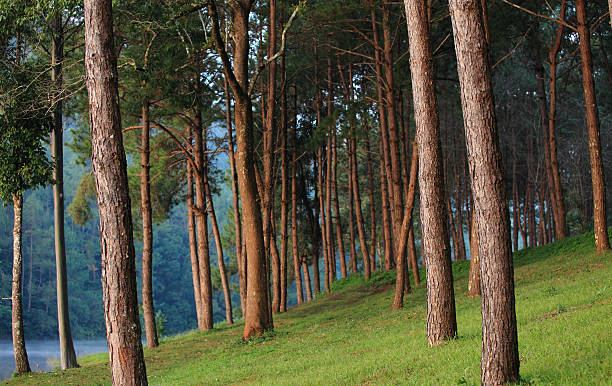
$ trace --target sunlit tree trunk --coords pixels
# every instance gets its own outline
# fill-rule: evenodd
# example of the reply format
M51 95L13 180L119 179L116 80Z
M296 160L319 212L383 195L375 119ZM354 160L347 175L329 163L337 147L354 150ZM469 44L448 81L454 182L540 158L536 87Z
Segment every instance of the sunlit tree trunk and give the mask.
M13 196L14 221L13 236L13 259L12 282L12 333L14 356L17 374L23 374L31 372L26 349L24 333L22 303L22 277L23 273L22 244L22 220L23 196L20 194Z

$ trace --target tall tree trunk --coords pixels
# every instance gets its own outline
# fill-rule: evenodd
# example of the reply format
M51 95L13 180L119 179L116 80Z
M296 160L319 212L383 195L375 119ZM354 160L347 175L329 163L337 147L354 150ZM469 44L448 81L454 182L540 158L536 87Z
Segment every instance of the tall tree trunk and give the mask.
M391 164L389 148L388 126L383 93L384 82L382 74L382 66L381 49L379 44L376 11L376 7L372 7L371 12L371 19L375 52L375 65L377 80L377 100L381 134L380 148L381 160L381 166L380 170L381 176L381 188L383 216L383 234L385 241L385 268L388 270L394 266L392 230L391 207L391 199L390 192L392 183L391 178Z
M235 251L237 260L242 317L244 318L246 313L246 255L242 253L242 231L239 204L238 186L234 146L233 133L231 117L231 103L228 80L225 77L224 85L225 89L226 107L226 125L228 133L228 156L230 164L231 181L233 205L235 241Z
M155 318L153 295L152 274L153 242L153 235L152 212L150 186L150 132L149 109L149 101L144 101L142 107L142 117L141 150L140 148L141 160L140 187L143 240L142 255L142 299L146 340L148 348L154 348L159 345Z
M100 221L101 255L103 300L107 340L113 384L147 385L146 369L143 355L138 307L132 220L127 174L127 165L123 144L119 102L117 64L114 47L112 5L111 0L84 0L86 82L89 99L89 113L92 136L92 164L95 180Z
M357 256L355 240L355 234L354 215L355 211L354 198L352 193L353 191L352 166L353 168L352 157L350 151L350 142L347 146L348 166L348 172L349 176L348 180L349 184L349 225L350 247L349 247L351 267L351 274L358 272L357 263Z
M188 228L190 255L192 274L192 280L194 291L194 295L198 328L200 331L204 331L204 326L202 308L202 299L200 289L201 289L199 268L195 222L194 215L193 184L193 173L191 163L187 162L187 206ZM191 128L188 129L190 130L189 137L190 142L192 137Z
M405 0L411 61L412 84L419 159L419 180L421 211L423 256L426 263L427 289L427 336L430 347L438 345L447 339L454 339L457 334L457 329L453 283L448 232L448 224L444 202L445 195L438 113L436 102L427 11L424 3L416 0Z
M563 25L559 24L555 40L549 52L550 78L549 92L550 96L548 115L548 143L550 158L550 166L553 180L553 184L550 188L554 199L552 200L553 214L555 225L555 238L562 239L566 237L566 217L563 192L561 182L557 155L556 134L556 117L557 73L557 58L563 35ZM566 5L567 1L562 0L560 16L561 20L565 18Z
M287 94L285 62L285 57L283 53L280 60L281 74L281 83L282 87L281 94L281 128L280 132L281 160L281 239L280 266L280 299L279 312L286 312L287 306L287 265L288 221L287 217L288 213L288 179L287 156L287 126L288 122L287 107Z
M390 4L383 4L382 21L383 28L384 56L383 64L385 71L385 80L386 86L385 90L389 139L389 151L391 162L391 166L390 170L392 183L389 189L390 195L391 213L393 234L394 238L398 238L400 234L403 219L402 214L402 196L401 163L399 149L400 138L399 137L399 129L397 121L397 113L394 82L393 75L393 45L390 22Z
M337 172L337 148L336 137L335 132L332 140L333 154L332 152L333 164L333 175L332 186L334 198L334 208L336 215L336 233L338 245L341 273L342 278L345 278L347 275L347 271L344 247L342 227L342 223L340 213L338 195Z
M213 327L213 308L212 304L213 300L210 261L210 253L208 235L208 217L206 209L206 200L204 176L206 165L204 160L204 156L206 144L203 138L203 131L200 106L196 105L194 113L194 122L193 133L194 131L195 152L194 156L197 169L195 176L195 186L196 204L195 209L197 228L197 239L200 288L202 311L203 331L211 330ZM196 80L197 86L200 80Z
M263 204L264 208L263 219L263 223L264 239L267 250L271 252L272 224L274 220L272 217L272 210L274 203L273 183L274 175L274 156L275 152L274 143L274 133L276 125L275 113L276 99L276 78L277 68L276 61L271 61L268 66L267 105L265 111L263 142L263 182L264 186ZM272 311L276 313L280 311L280 262L276 253L270 253L272 274ZM268 32L268 51L267 55L269 59L274 55L276 48L276 0L269 0L270 21Z
M610 245L607 226L606 195L606 190L601 151L599 120L597 106L593 73L592 57L590 43L590 34L586 12L585 0L576 0L576 10L578 26L578 32L580 40L580 50L582 62L582 75L586 109L587 126L589 139L589 145L591 172L593 195L593 204L594 224L596 247L597 252L599 252L610 249Z
M419 267L418 268L417 253L415 243L414 230L414 226L415 225L411 224L409 234L408 242L408 246L409 260L412 267L413 273L413 278L416 285L420 284Z
M54 208L54 227L56 266L56 282L59 338L60 342L60 366L61 370L78 367L76 355L72 339L68 303L68 294L64 224L64 198L63 175L63 104L60 99L56 104L53 114L53 129L51 133L51 154L54 161L53 178L55 182L53 186ZM51 78L59 90L63 87L62 66L64 55L64 34L62 17L58 16L54 19L54 35L52 41L51 61L52 67Z
M268 330L273 329L273 322L268 304L269 295L268 278L263 230L263 223L258 198L257 187L255 181L254 136L254 130L251 98L249 94L248 66L249 54L249 45L248 22L252 4L251 0L238 0L230 4L233 10L232 18L234 45L233 70L219 32L219 19L215 1L208 2L209 13L213 21L213 36L216 48L221 57L226 77L230 79L230 84L236 100L235 109L235 121L237 133L237 163L238 179L243 211L243 232L247 254L247 302L244 333L242 338L247 339L255 335L261 334Z
M335 130L334 123L330 123L328 128L327 139L326 172L325 180L326 184L325 205L325 209L327 214L325 223L328 252L328 261L329 269L326 275L329 281L329 285L336 280L336 253L334 243L334 239L332 221L333 217L331 204L332 198L333 144L333 133ZM331 71L331 57L329 57L327 63L327 83L328 87L327 100L327 119L331 120L333 115L332 96Z
M295 280L296 284L297 300L298 305L303 302L303 297L302 282L300 272L300 259L298 247L297 206L297 192L296 169L296 148L297 142L295 130L293 128L293 135L294 146L292 154L291 181L292 218L292 243L293 257Z
M210 216L213 233L218 260L218 267L220 275L223 293L224 295L226 319L227 325L233 325L233 320L232 309L231 294L228 280L225 265L222 243L216 216L213 199L207 175L207 167L203 169L204 184L206 196L208 202L207 209Z
M13 237L13 259L12 282L12 334L15 364L17 374L23 374L31 372L26 349L24 333L22 305L22 277L23 271L22 264L22 220L23 198L22 194L13 195L14 220Z
M478 237L482 299L482 326L483 336L481 370L481 384L503 384L519 380L519 364L510 227L509 215L505 193L505 185L502 170L502 162L497 133L491 75L479 0L449 0L457 58L469 167L471 178Z
M350 152L352 157L352 174L351 178L353 179L352 185L353 189L353 194L355 205L355 211L360 245L359 246L363 257L364 267L364 275L367 281L369 280L371 273L370 260L368 254L368 249L367 242L365 237L364 222L362 214L361 201L360 197L358 173L357 172L357 159L356 152L357 144L353 127L351 127L351 148Z
M368 187L370 214L370 256L372 263L372 267L376 266L375 265L376 247L376 218L375 214L374 191L374 179L370 144L369 135L369 131L366 123L366 133L365 138L367 167L368 169Z

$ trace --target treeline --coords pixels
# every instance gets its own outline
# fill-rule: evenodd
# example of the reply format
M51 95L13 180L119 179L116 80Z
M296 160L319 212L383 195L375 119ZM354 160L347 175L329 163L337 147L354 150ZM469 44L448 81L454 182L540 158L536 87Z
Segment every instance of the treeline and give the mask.
M330 290L334 280L361 271L368 279L375 270L396 270L395 310L401 308L413 282L419 284L418 266L426 265L428 293L428 343L433 346L457 336L450 262L471 258L470 295L483 296L483 383L518 380L518 354L511 252L521 247L540 245L594 228L598 251L608 249L606 172L611 136L600 135L600 127L609 132L611 68L606 53L611 41L606 3L562 0L554 2L466 1L404 1L403 5L387 2L281 1L238 1L201 3L96 1L32 7L19 2L2 10L19 27L4 34L5 62L12 73L35 77L52 69L47 100L35 102L54 117L52 129L61 131L63 115L71 115L81 126L71 145L87 171L67 212L86 230L95 219L100 223L102 288L110 351L116 352L128 342L130 375L123 373L118 363L111 363L114 381L145 382L141 343L127 326L138 326L140 303L148 347L159 344L156 314L166 296L179 296L163 286L186 278L154 274L167 244L189 259L194 303L189 311L201 331L213 329L216 301L222 297L226 323L232 325L235 313L245 319L244 339L273 329L273 314L286 311L290 292L295 288L298 305ZM178 219L178 207L186 213L186 226L170 241L159 231ZM231 208L220 208L213 199L226 179ZM40 178L22 186L22 191L53 181L43 172ZM228 159L228 170L218 169L219 153ZM141 263L137 292L135 259ZM51 124L43 120L29 123L42 128ZM142 240L142 250L134 251L134 239ZM29 111L15 109L15 114L29 117ZM97 199L99 220L92 209Z

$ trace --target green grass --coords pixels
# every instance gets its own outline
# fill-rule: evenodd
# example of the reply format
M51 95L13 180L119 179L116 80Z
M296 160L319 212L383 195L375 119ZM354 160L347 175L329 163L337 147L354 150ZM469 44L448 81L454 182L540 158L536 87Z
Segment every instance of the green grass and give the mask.
M209 333L193 332L167 339L155 351L145 350L149 382L153 384L284 384L478 384L480 379L481 322L479 298L466 298L469 261L453 264L459 337L437 348L428 348L425 333L426 324L425 287L423 283L406 296L404 310L391 312L393 273L377 273L367 284L361 276L355 274L334 284L332 293L320 296L317 300L275 317L275 331L262 338L245 343L240 341L243 324L239 323L232 327L221 326ZM522 250L515 254L516 297L522 382L530 384L612 384L612 253L595 254L593 233L534 249ZM80 358L81 369L24 376L8 381L12 384L109 384L110 376L106 353Z

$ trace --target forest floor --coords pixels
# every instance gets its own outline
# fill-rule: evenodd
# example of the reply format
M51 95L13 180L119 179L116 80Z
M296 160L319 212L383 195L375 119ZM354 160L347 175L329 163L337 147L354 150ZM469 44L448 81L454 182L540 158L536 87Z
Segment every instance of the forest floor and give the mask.
M435 348L426 347L426 289L423 282L406 296L403 310L391 312L393 276L388 273L378 273L367 283L358 274L334 283L333 291L308 304L290 309L287 313L275 316L275 331L264 337L244 343L240 341L243 325L241 321L230 327L222 325L210 333L193 332L165 339L159 348L145 351L147 371L151 384L331 384L480 384L481 329L480 298L466 298L469 262L453 263L458 329L458 338ZM594 254L594 235L590 233L541 247L522 250L515 254L516 302L522 382L528 384L609 384L612 374L612 253ZM110 377L107 353L80 358L80 369L29 375L7 380L11 384L110 384Z

